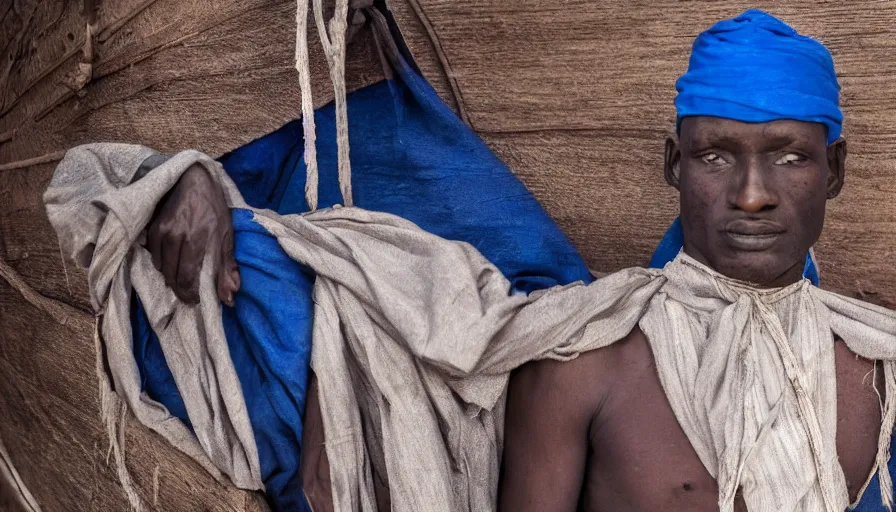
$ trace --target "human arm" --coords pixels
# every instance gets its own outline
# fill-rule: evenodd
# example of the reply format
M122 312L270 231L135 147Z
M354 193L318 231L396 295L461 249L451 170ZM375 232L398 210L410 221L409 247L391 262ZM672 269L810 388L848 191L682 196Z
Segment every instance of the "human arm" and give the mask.
M598 402L599 391L591 376L597 354L593 352L567 362L545 360L528 363L513 373L509 386L505 424L505 440L499 494L499 510L520 512L549 510L560 512L574 512L577 508L585 473L589 444L589 430Z

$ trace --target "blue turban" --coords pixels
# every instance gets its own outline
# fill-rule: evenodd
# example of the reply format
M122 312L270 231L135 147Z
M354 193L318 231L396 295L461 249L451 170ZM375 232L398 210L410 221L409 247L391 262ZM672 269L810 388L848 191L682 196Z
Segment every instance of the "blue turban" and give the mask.
M843 116L839 106L839 87L830 53L820 42L799 34L791 27L780 20L760 10L750 10L733 19L721 21L698 36L694 42L688 70L676 83L678 94L675 100L679 130L682 118L690 116L708 116L760 123L783 119L822 123L827 127L827 143L831 143L841 136ZM675 258L684 243L680 220L676 219L657 248L650 263L650 267L659 268ZM814 284L820 284L817 266L811 252L806 257L803 275Z
M821 123L827 126L827 140L829 144L838 139L841 133L843 117L839 107L839 87L831 54L820 42L799 34L791 27L780 20L760 10L750 10L733 19L721 21L697 37L693 45L688 71L675 83L678 94L675 100L679 129L682 118L690 116L709 116L758 123L784 119Z

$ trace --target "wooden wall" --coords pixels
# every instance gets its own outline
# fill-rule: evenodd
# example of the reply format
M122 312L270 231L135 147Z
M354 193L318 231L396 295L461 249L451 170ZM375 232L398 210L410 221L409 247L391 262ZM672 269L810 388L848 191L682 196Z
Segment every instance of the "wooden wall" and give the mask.
M193 146L216 156L269 132L299 115L299 93L293 64L294 4L291 0L99 0L94 17L82 11L82 1L0 0L0 271L20 276L30 289L78 310L74 321L59 325L0 278L0 433L25 480L46 510L125 510L125 499L106 460L106 441L99 420L89 304L84 273L63 261L40 201L60 151L80 143L111 140L146 144L167 152ZM745 2L578 0L389 0L412 52L437 90L530 187L596 270L607 271L644 263L677 210L677 199L661 178L663 140L674 128L673 80L684 70L692 38L719 18L732 16L749 6ZM896 5L891 2L757 2L749 5L766 8L831 47L841 79L851 153L846 189L831 205L828 224L818 252L826 287L896 307L896 273L891 268L896 237L896 154ZM131 421L128 425L128 465L145 500L161 510L199 510L204 502L213 510L257 510L255 497L217 483L155 435ZM347 76L353 89L383 78L368 34L362 33L351 47ZM329 100L325 67L317 44L311 44L316 103ZM84 57L87 21L95 24L92 56ZM83 64L91 63L90 79L83 83ZM312 23L309 41L318 39ZM153 481L158 470L158 501Z

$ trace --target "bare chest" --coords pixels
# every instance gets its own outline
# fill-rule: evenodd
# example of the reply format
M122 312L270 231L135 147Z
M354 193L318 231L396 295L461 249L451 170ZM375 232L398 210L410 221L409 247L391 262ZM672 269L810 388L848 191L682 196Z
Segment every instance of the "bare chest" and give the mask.
M630 511L650 510L711 512L717 510L718 489L715 481L705 468L678 423L660 383L649 346L642 335L632 337L610 348L616 352L608 356L615 358L613 381L592 422L590 437L590 449L580 506L583 511ZM874 364L851 353L842 342L837 342L836 351L838 410L837 449L848 484L851 500L856 496L872 470L877 448L880 420L879 398L874 389ZM743 511L747 510L741 501L738 508Z

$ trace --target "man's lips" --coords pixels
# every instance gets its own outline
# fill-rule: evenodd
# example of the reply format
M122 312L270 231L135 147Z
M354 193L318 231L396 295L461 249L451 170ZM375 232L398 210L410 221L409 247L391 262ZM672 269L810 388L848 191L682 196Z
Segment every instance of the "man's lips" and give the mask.
M748 251L759 251L769 249L786 230L780 225L771 221L761 220L736 220L728 223L725 227L725 233L730 243L738 249Z

